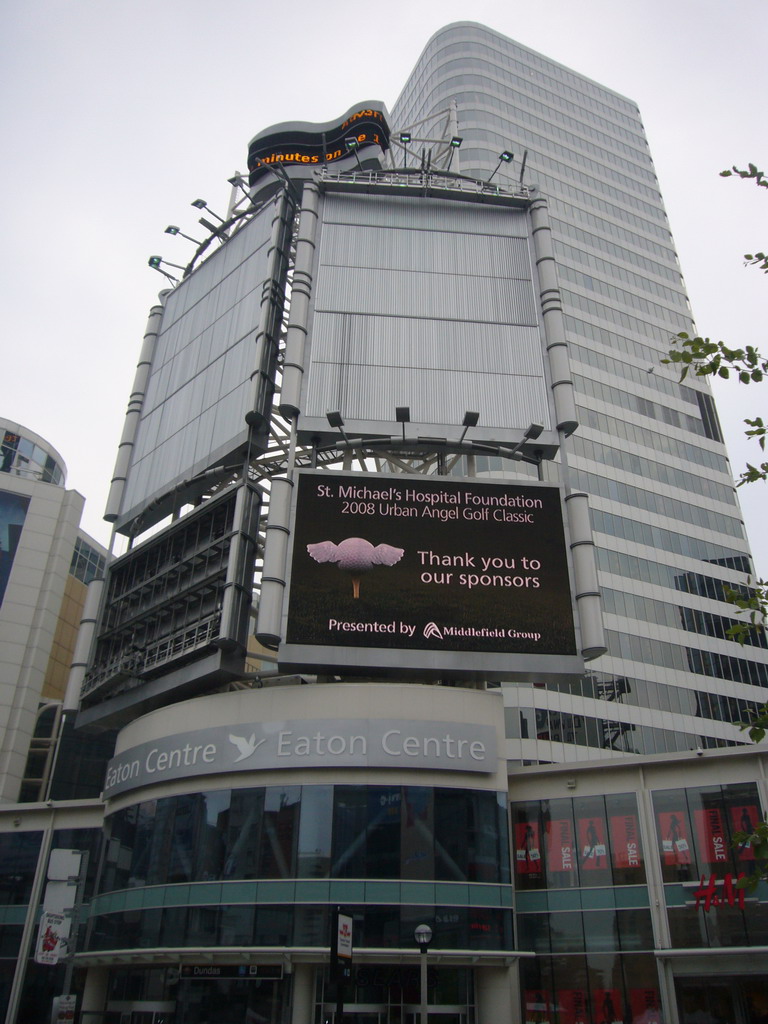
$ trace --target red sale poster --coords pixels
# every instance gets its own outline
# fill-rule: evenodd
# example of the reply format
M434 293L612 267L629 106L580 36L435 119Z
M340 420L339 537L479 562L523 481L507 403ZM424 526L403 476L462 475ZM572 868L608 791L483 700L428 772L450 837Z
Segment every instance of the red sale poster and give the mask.
M539 828L537 822L520 822L515 824L515 848L516 870L519 874L539 873L541 869L541 862Z
M566 989L558 991L558 1018L559 1024L587 1024L588 1020L587 1007L587 995L583 989Z
M756 827L762 819L758 808L754 805L739 805L729 808L732 832L742 832L749 835L753 833ZM748 843L743 842L738 845L736 858L740 861L755 859L754 852Z
M723 818L719 808L695 809L694 816L694 824L699 851L704 863L711 865L729 863L728 844Z
M525 995L525 1024L551 1024L552 1019L550 995L549 990L526 990Z
M578 819L578 835L581 867L585 870L593 870L608 867L605 822L600 816L592 816Z
M618 989L595 989L594 994L593 1019L600 1024L623 1024L623 1012L621 999Z
M547 862L548 870L552 872L569 872L575 870L577 853L574 848L572 823L569 818L550 820L547 835Z
M688 838L685 816L681 810L676 812L660 812L658 816L661 845L665 864L670 865L691 863L691 853Z
M653 988L629 989L629 997L632 1016L632 1024L661 1024L661 1011L658 991Z
M633 815L620 815L610 817L610 830L613 865L618 868L626 868L639 867L642 862L641 848L637 817Z

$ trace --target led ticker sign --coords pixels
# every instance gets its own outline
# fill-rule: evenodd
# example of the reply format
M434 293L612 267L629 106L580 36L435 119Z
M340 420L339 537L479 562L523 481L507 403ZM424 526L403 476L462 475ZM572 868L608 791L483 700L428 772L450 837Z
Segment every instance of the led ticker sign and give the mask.
M278 125L259 134L250 143L248 153L249 185L253 187L275 165L311 171L350 156L353 148L359 151L372 146L384 151L388 150L390 134L385 111L381 106L365 105L353 108L340 118L326 123L294 122Z
M486 671L515 671L508 655L530 656L526 671L571 671L575 666L543 665L537 659L576 659L577 653L560 490L550 485L491 482L441 477L399 477L307 471L299 475L293 535L293 554L285 638L280 657L286 665L319 658L335 665L376 664L361 659L361 652L388 649L394 658L371 655L383 667L442 667L466 674L459 655L466 654L473 669L483 663Z

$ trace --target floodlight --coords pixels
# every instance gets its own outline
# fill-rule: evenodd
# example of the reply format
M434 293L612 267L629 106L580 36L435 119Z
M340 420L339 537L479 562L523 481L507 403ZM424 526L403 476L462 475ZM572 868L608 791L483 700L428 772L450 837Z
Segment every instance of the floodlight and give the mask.
M479 412L475 411L469 411L468 409L465 413L462 423L463 431L458 443L462 443L469 428L476 426L479 420Z
M400 406L402 407L396 407L396 421L402 424L402 439L405 443L405 424L410 422L411 417L410 415L410 407Z
M215 217L223 224L225 220L209 207L206 201L198 198L191 203L192 206L201 210L205 209Z
M354 154L358 167L362 171L363 169L359 159L358 153L357 151L360 144L358 138L354 136L345 138L345 144L348 151Z
M344 426L344 421L340 412L341 411L330 411L326 413L327 421L331 427L338 429L342 437L348 445L350 442L343 428Z
M174 225L168 225L164 232L174 236L178 235L192 242L197 245L201 245L202 243L181 231L179 227Z
M177 269L184 270L184 267L170 262L157 255L149 256L148 265L153 269L160 269L162 263L163 264L173 267Z
M497 164L493 171L486 182L490 182L498 170L502 163L511 163L515 155L510 151L504 150L499 155Z

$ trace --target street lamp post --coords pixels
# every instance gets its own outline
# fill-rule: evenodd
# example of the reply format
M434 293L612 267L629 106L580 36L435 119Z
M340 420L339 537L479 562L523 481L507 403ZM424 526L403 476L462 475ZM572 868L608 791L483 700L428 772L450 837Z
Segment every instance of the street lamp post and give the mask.
M428 925L422 924L417 926L414 933L414 937L420 951L420 979L421 1001L421 1024L428 1024L428 999L427 976L427 953L429 945L433 935L432 929Z

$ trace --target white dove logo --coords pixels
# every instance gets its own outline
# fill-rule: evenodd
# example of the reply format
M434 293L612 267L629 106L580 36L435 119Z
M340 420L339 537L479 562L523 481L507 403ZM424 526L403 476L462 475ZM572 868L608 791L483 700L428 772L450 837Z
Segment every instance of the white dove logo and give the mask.
M423 633L424 637L427 638L434 637L439 640L443 640L442 634L438 626L433 622L429 622L425 627Z
M228 737L230 741L238 749L239 754L235 759L235 764L253 755L260 745L265 742L265 737L257 742L254 732L248 739L231 734Z

